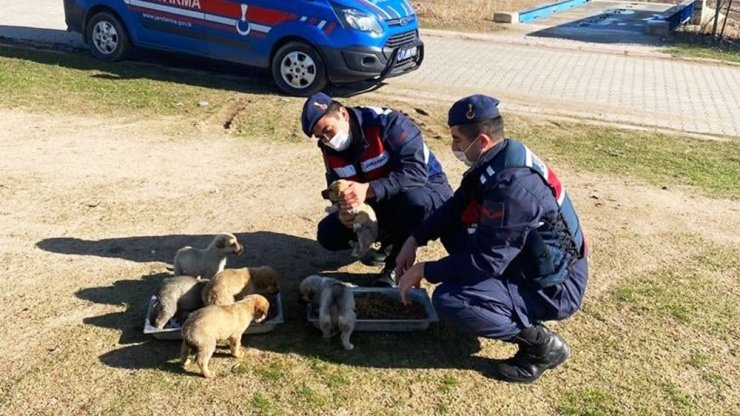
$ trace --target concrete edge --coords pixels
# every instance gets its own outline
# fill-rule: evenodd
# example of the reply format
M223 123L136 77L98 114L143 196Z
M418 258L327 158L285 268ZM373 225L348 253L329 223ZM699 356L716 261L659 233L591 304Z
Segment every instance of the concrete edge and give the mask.
M519 10L517 13L519 18L519 23L525 23L548 16L554 13L565 10L584 5L591 0L562 0L559 1L528 9Z

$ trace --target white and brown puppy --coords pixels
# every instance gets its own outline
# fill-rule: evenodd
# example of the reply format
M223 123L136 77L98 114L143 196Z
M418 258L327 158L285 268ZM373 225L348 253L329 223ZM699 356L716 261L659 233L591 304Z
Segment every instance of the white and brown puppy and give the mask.
M208 246L204 249L195 248L190 246L183 247L176 253L173 264L175 275L183 275L198 276L205 279L210 279L225 268L226 262L226 257L231 254L241 255L244 249L242 245L240 245L236 237L232 234L225 233L216 236Z
M374 244L378 238L378 224L377 217L372 207L365 203L361 203L350 212L353 217L352 224L353 230L357 236L357 242L351 241L350 243L353 247L352 256L356 258L362 258ZM329 185L328 189L322 191L322 197L329 200L334 203L331 207L327 208L327 212L335 212L339 210L339 206L340 194L348 187L347 182L341 181L334 181Z
M347 350L351 350L355 347L350 342L350 336L354 330L356 319L354 295L351 288L336 279L317 275L312 275L305 278L300 285L300 291L302 299L307 302L311 302L319 310L319 325L323 333L323 338L330 338L334 328L340 332L340 337L343 347Z
M215 350L218 341L229 340L231 355L239 359L243 354L241 347L241 339L244 333L252 322L260 322L267 318L270 305L268 300L260 295L249 295L242 301L229 305L217 305L207 306L192 313L183 324L182 333L183 341L181 349L180 361L183 366L188 363L192 350L196 355L196 361L204 377L209 378L215 376L208 368L209 361Z
M150 318L150 322L158 329L163 329L167 322L177 315L193 311L203 306L202 295L202 291L208 281L189 276L176 276L164 279L157 292L157 297Z
M225 305L233 303L252 293L263 292L274 294L278 292L278 275L277 271L270 267L265 266L253 268L225 269L216 275L205 287L202 294L204 304L209 305Z

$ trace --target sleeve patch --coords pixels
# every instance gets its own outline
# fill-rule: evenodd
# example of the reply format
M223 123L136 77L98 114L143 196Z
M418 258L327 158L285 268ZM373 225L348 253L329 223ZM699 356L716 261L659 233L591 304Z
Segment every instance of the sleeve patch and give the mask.
M484 201L484 203L481 207L481 211L480 220L482 225L497 226L502 226L504 218L504 204L501 202L496 202Z

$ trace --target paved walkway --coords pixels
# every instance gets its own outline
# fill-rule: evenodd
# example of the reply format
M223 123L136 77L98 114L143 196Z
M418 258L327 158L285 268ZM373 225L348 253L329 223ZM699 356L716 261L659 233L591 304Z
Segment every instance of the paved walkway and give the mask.
M592 118L616 122L683 130L690 132L740 136L740 66L661 58L654 56L630 56L617 49L599 50L573 49L570 41L567 47L535 46L497 41L495 35L486 40L463 40L453 37L426 36L427 52L425 62L419 70L411 74L389 80L389 86L409 94L436 99L453 100L461 94L472 92L488 93L504 100L504 108Z
M655 48L614 44L608 45L544 38L535 39L521 34L499 34L476 36L464 36L425 31L426 59L420 70L410 74L388 80L388 85L379 91L383 94L452 102L464 94L479 92L490 94L503 99L503 110L590 118L612 122L681 130L698 133L740 136L740 66L670 59L654 55ZM23 2L9 2L0 16L0 37L81 45L78 35L65 32L62 2L57 0L35 0ZM639 56L630 55L634 50Z

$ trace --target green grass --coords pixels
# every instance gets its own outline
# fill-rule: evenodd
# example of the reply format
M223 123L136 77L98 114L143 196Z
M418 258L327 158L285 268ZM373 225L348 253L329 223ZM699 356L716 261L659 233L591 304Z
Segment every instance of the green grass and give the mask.
M557 169L557 165L570 165L583 170L636 178L661 187L694 186L716 196L740 199L740 188L737 184L737 179L740 175L740 141L719 142L689 139L677 135L591 126L587 127L568 123L553 124L549 126L532 124L515 117L509 131L512 136L520 138Z
M242 81L207 73L193 73L133 62L111 64L103 63L83 55L4 47L0 47L0 90L5 91L3 106L88 114L110 114L114 116L152 117L166 115L182 117L184 129L204 120L216 125L228 122L233 134L246 137L296 142L303 139L298 122L302 99L261 94L270 90L257 84L266 80L262 78L246 78ZM596 126L566 122L543 122L516 115L507 115L507 135L522 140L554 166L571 165L581 170L634 177L658 186L693 186L719 197L740 198L740 189L736 182L740 174L740 141L707 141L688 139L683 136ZM431 116L422 116L411 111L413 117L421 126L429 143L439 152L448 151L448 132L444 120L447 108L441 104L424 108ZM347 104L369 104L390 105L401 109L408 108L408 104L396 102L372 103L360 98L346 99ZM207 100L210 105L205 108L196 107L199 100Z
M628 280L614 291L614 300L623 307L631 308L638 313L651 316L658 322L662 321L674 325L683 325L712 336L721 336L730 332L735 323L740 317L740 308L735 299L718 277L726 274L740 276L740 262L733 250L697 238L689 239L686 248L696 250L690 261L659 269ZM707 358L700 356L696 359L699 364Z
M558 413L562 415L593 416L605 416L618 414L618 408L613 397L608 393L596 388L589 388L585 389L575 390L567 393L562 401L556 408Z
M261 393L255 393L252 397L251 404L256 410L262 414L273 414L275 410L273 404L268 397Z
M449 393L453 391L454 391L455 387L459 385L460 381L456 378L454 376L446 375L442 380L442 389L445 393Z
M722 60L725 61L736 62L740 62L740 47L722 47L707 45L680 44L671 47L666 50L666 52L675 56Z

